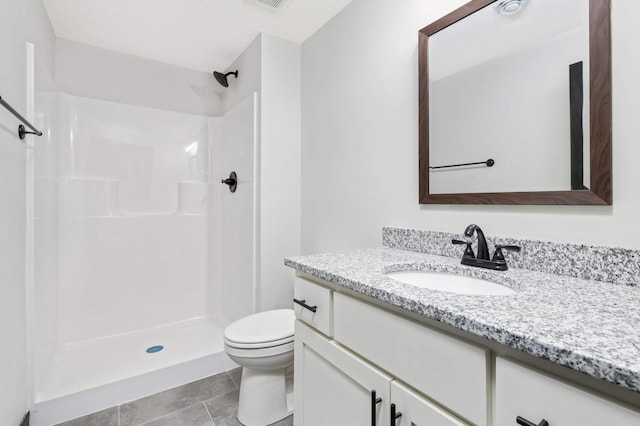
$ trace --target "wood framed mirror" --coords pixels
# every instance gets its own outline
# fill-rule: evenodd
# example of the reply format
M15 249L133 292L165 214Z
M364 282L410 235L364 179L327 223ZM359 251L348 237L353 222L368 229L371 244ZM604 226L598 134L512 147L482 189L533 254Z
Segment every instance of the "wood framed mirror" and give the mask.
M419 31L419 204L512 204L535 205L612 205L612 141L610 0L473 0ZM512 15L513 8L501 14L500 7L512 8L515 2L523 9Z

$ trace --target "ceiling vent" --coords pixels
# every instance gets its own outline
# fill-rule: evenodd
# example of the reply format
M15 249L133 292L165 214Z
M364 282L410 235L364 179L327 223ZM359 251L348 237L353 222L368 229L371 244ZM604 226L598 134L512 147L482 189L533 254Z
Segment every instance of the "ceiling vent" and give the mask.
M253 0L257 3L266 6L272 10L276 10L280 9L282 5L287 1L285 0Z

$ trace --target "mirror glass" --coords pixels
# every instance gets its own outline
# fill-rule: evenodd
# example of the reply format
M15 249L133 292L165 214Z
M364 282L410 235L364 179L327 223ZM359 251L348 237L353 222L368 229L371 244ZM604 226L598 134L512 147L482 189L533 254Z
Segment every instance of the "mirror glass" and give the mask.
M604 96L599 92L592 94L594 78L602 79L605 73L610 109L610 50L594 51L594 40L608 47L610 36L606 25L604 36L594 37L593 18L608 20L608 0L501 0L495 1L475 0L421 30L420 50L420 197L422 203L563 204L610 204L610 111L598 110L594 120L592 105ZM602 193L602 173L609 173L607 194ZM603 170L602 146L609 155ZM609 115L609 120L602 121L602 114Z

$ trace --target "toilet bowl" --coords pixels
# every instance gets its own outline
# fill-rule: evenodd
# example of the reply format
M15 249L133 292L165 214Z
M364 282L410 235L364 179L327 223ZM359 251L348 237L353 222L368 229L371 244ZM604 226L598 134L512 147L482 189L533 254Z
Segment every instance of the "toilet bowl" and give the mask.
M293 412L292 375L295 313L290 309L281 309L254 314L234 322L224 330L224 344L227 355L243 368L238 406L238 419L244 426L265 426L287 417Z

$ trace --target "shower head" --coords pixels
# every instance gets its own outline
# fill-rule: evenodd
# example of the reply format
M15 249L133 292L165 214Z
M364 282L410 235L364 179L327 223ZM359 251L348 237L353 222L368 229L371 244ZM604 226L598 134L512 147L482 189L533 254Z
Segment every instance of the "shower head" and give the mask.
M231 75L235 76L237 79L238 75L238 71L237 70L233 72L229 72L225 74L219 73L221 72L214 71L213 74L215 78L219 83L221 85L224 87L228 87L229 85L227 77Z

